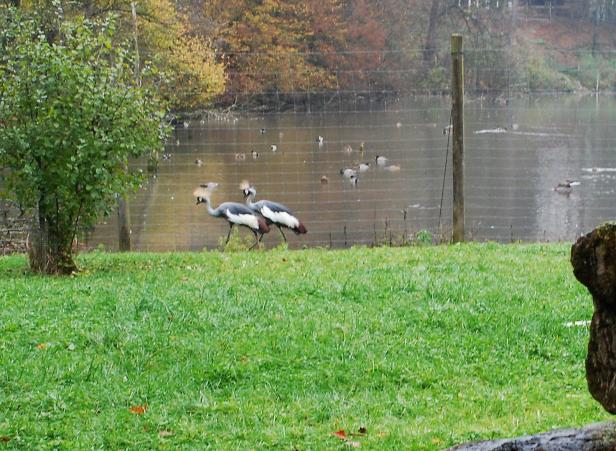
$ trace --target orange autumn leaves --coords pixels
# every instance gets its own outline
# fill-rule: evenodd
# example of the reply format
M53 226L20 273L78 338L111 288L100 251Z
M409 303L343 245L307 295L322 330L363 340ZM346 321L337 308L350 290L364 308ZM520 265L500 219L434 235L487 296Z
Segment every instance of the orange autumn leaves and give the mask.
M351 433L347 434L345 430L341 429L331 434L344 441L348 446L358 448L361 446L361 442L351 439L354 437L361 437L366 435L367 431L366 427L360 427L357 433Z
M306 0L302 2L286 2L279 0L266 0L259 2L248 0L215 0L204 7L204 16L216 18L208 22L213 24L208 31L210 35L216 36L217 52L222 56L228 75L226 90L228 98L234 98L238 95L260 93L287 93L302 92L318 89L343 89L368 80L362 80L383 64L381 55L386 45L386 29L380 21L381 9L368 0L355 0L351 3L339 0ZM376 51L364 53L367 48Z
M148 409L148 405L149 404L145 403L142 405L134 405L129 408L129 413L137 415L141 415L145 414Z

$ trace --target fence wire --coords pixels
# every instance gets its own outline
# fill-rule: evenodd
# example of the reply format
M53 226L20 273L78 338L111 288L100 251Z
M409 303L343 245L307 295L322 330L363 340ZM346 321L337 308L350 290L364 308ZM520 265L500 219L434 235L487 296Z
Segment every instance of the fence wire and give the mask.
M321 246L336 248L358 245L403 245L420 241L448 241L451 233L451 167L445 168L451 105L449 97L449 59L438 60L430 75L440 77L440 85L415 84L421 73L410 58L424 49L404 49L381 53L382 67L339 68L328 86L291 86L287 89L233 90L233 85L227 95L234 98L236 107L224 112L178 115L155 172L148 174L144 160L133 163L147 174L141 189L130 199L132 245L136 251L184 251L218 247L229 228L223 219L210 217L202 205L197 206L191 192L201 183L216 182L220 185L212 198L214 205L226 201L244 202L238 185L246 179L257 188L257 199L267 199L288 205L309 230L303 237L287 233L290 247ZM616 99L612 94L592 95L568 94L569 85L542 87L531 68L517 66L508 48L466 49L465 165L466 240L541 241L571 240L602 222L616 218L616 130ZM89 249L101 246L115 250L119 239L114 214L86 233L80 245ZM297 78L293 73L239 71L236 75L250 76L258 82L277 77ZM265 247L274 247L282 241L276 229L264 237ZM566 69L575 76L597 75L581 65ZM339 172L344 168L358 169L357 185ZM388 67L388 58L409 59L409 67ZM574 181L570 190L557 189L559 182ZM559 48L561 54L576 55L581 51ZM370 163L368 171L359 172L358 163ZM387 157L385 165L376 164L378 155ZM603 56L616 58L613 51L603 51ZM248 53L239 56L249 59L259 55ZM240 110L240 104L253 111Z
M238 185L246 179L257 188L257 199L267 199L287 204L306 225L309 234L299 237L288 233L290 248L317 246L337 248L355 245L405 245L413 242L448 241L451 229L451 168L445 170L450 104L448 98L437 96L391 100L387 109L342 111L249 113L205 118L184 118L172 132L156 174L151 176L131 202L133 247L138 250L169 251L198 250L218 247L229 229L224 219L210 217L203 206L197 206L190 193L201 183L216 181L219 185L212 198L214 206L223 201L244 202ZM616 218L616 157L613 124L616 114L616 99L611 96L535 96L519 96L502 103L469 97L465 110L465 167L466 239L480 241L570 241L599 223ZM87 237L87 248L102 245L113 249L117 244L117 231L113 216ZM355 186L339 169L356 168L359 162L371 163L367 172L358 172L359 180ZM264 239L265 247L274 247L283 241L275 228ZM569 192L558 191L557 185L568 180L575 182ZM388 157L385 166L376 164L376 155ZM443 191L443 214L439 223L439 208ZM319 135L324 138L322 146L317 143ZM441 189L445 172L445 190Z

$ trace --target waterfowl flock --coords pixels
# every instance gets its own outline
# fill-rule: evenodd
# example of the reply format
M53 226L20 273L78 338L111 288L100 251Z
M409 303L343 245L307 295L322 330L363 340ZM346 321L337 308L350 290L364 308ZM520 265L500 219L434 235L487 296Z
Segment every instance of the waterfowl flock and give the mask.
M342 168L339 171L340 175L349 180L352 184L356 186L359 180L359 174L368 172L371 167L371 162L356 162L353 166ZM398 172L402 169L400 165L389 164L389 158L381 155L376 155L375 158L376 167L387 172ZM366 146L362 141L360 148L362 149Z
M401 153L400 144L383 144L389 142L402 142L400 137L415 125L390 120L385 131L361 130L361 138L350 135L344 136L334 127L324 126L306 134L307 128L284 128L284 133L267 121L267 129L259 125L249 125L251 136L242 143L242 147L224 147L230 144L219 141L220 147L216 152L226 164L234 168L231 176L234 187L242 176L260 183L256 186L275 204L278 197L271 185L283 186L277 181L270 181L279 171L292 179L296 172L303 185L311 184L312 201L329 203L373 200L373 189L383 190L378 183L389 180L399 180L404 173L404 183L411 174L420 178L432 177L432 173L422 172L423 162L412 167L407 160L411 156ZM204 154L190 154L197 142L191 136L194 127L199 127L198 118L179 122L164 152L157 153L162 160L170 161L173 166L188 166L193 173L206 174L221 167ZM584 198L594 185L591 176L564 172L549 181L541 183L543 195L560 205L573 205ZM257 189L253 186L242 189L244 198L229 191L228 181L225 191L210 195L223 204L210 204L207 196L200 196L200 204L205 204L228 222L234 222L233 213L240 210L226 209L224 214L220 207L230 201L243 204L247 208L262 201L257 195ZM511 121L467 130L467 134L490 143L499 139L513 140L518 135L530 134L527 128ZM442 122L429 122L429 133L440 140L444 151L448 137L438 138L442 133L447 136L454 131L452 126ZM250 228L259 242L263 237L265 226L254 227L254 221L239 217L229 228L237 226ZM291 242L302 239L301 232L297 238L288 235L284 225L277 225L280 229L281 241L289 238ZM293 207L292 196L281 199ZM534 136L543 130L530 128ZM589 168L587 172L598 172L604 169ZM306 223L313 233L316 226ZM274 223L266 221L266 226L271 227ZM426 145L421 151L432 150ZM301 152L297 149L296 145L302 146ZM238 219L252 224L245 225ZM362 137L368 142L359 142ZM211 190L209 186L199 188ZM305 186L294 189L301 191ZM216 135L220 141L222 135Z

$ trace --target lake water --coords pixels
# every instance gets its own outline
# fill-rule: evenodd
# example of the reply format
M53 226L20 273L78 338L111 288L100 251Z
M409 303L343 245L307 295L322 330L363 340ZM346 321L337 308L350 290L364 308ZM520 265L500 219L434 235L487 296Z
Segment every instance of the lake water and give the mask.
M290 247L315 246L343 247L358 244L411 241L419 231L427 230L434 236L449 236L451 225L451 143L443 131L450 118L449 98L406 99L379 105L334 106L321 113L274 113L190 122L174 131L165 149L169 158L160 161L158 173L131 199L132 241L135 250L169 251L196 250L216 247L229 228L223 219L210 217L203 205L196 206L191 191L202 182L217 182L219 186L212 199L214 205L224 201L244 201L238 184L246 179L257 188L257 199L270 199L288 205L305 224L309 233L300 237L287 232ZM467 100L465 107L465 193L467 238L478 241L551 241L572 240L601 223L616 218L616 101L615 97L563 96L555 97L527 97L510 101L507 105L487 100ZM102 244L109 249L117 248L117 227L113 216L98 226L88 241L90 248ZM338 172L360 162L371 162L369 170L360 174L356 186ZM553 187L567 178L581 182L567 194L555 192ZM280 244L281 237L276 229L263 238L267 248ZM376 155L387 156L390 171L375 164ZM322 147L315 142L319 135L325 137Z

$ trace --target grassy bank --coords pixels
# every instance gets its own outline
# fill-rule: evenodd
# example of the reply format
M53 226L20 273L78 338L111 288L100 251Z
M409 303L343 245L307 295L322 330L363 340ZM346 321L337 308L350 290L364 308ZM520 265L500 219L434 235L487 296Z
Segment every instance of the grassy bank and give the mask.
M127 448L308 449L341 449L347 446L331 433L341 429L351 432L365 426L367 434L352 438L366 449L439 449L465 440L531 433L556 427L575 426L608 418L586 392L583 363L588 332L585 327L565 327L566 322L590 319L592 299L571 274L568 245L519 245L473 244L458 246L237 253L85 255L78 260L84 271L73 278L44 278L25 274L23 257L0 258L0 448Z

